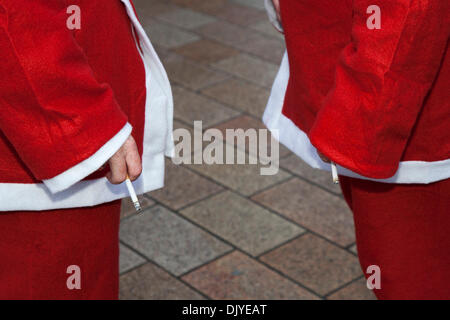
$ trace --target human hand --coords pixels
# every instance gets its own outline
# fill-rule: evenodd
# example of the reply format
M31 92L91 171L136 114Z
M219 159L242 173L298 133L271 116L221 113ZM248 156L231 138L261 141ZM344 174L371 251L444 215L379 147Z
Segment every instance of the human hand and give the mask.
M280 6L279 0L272 0L272 2L274 6L277 16L277 18L280 22L281 21Z
M317 152L322 161L324 161L326 163L331 163L330 159L329 159L318 150L317 151Z
M110 169L106 176L109 181L113 184L119 184L125 181L128 175L131 181L136 180L140 175L142 171L142 165L140 157L136 143L133 137L130 135L129 137L119 150L108 160L108 162Z

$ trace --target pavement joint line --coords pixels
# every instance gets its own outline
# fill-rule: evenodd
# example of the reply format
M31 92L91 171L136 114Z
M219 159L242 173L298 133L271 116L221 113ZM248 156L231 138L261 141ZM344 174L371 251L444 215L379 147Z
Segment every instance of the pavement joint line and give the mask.
M253 85L259 89L267 91L271 91L271 88L264 87L259 85L252 82L247 79L237 76L233 74L226 74L230 77L209 84L197 89L190 88L182 83L171 79L171 82L180 87L184 89L200 95L225 106L236 111L239 111L248 115L249 116L254 118L262 122L262 114L260 119L256 116L238 108L235 106L225 102L219 100L212 96L209 96L203 93L204 90L208 89L226 82L232 80L239 82L243 82L248 85ZM178 56L179 59L185 60L189 63L198 65L198 63L188 58L181 56L174 52L171 54ZM207 68L207 66L204 66L207 70L216 72L216 69Z
M234 76L229 77L231 78L224 79L216 83L206 85L200 89L192 90L191 88L190 90L196 93L209 98L212 99L214 99L213 98L203 94L202 91L209 89L215 86L217 86L233 79ZM191 60L188 58L184 57L182 58L186 59ZM208 65L205 66L209 66L209 63ZM223 102L220 103L224 104ZM220 59L219 61L221 61Z
M261 203L257 202L254 202L257 204L275 214L296 225L304 229L309 231L312 234L320 238L337 247L348 252L348 251L344 245L340 245L340 244L330 239L326 238L326 237L295 221L283 215Z
M171 209L167 206L164 204L160 204L160 206L165 208L169 210L175 214L180 218L193 225L205 232L209 235L229 246L233 249L237 249L236 245L233 244L227 240L221 237L221 236L214 233L210 230L196 222L190 219L186 216L177 211Z
M273 40L279 41L281 46L285 47L284 40L278 38L259 31L250 27L252 24L246 26L240 25L229 21L218 16L207 14L197 10L189 9L192 11L206 15L215 19L216 21L205 24L192 29L187 28L182 26L176 25L170 22L163 20L158 15L151 17L158 22L185 32L196 35L200 37L200 39L191 42L167 49L171 50L176 49L195 42L202 40L202 39L211 40L219 44L227 46L237 50L241 53L245 53L249 55L264 61L268 63L275 64L274 62L266 58L245 50L241 47L239 47L234 44L224 42L210 36L205 35L201 33L198 29L211 24L219 22L224 22L233 26L246 29L263 37L268 37ZM268 19L262 19L259 21L255 21L253 24L260 23L264 21L270 23ZM147 27L151 28L151 25L147 25ZM281 64L281 57L280 62Z
M253 257L250 253L245 252L245 251L219 235L216 234L207 228L192 220L178 212L170 209L163 204L160 205L170 210L188 222L196 226L201 229L205 232L214 237L218 239L236 250L246 254L249 257L267 266L267 264L259 259L258 256ZM330 240L325 238L322 236L302 226L301 227L306 230L302 235L309 233L319 237L331 244L340 248L340 249L344 249L340 246ZM288 239L284 244L294 241L296 239ZM290 280L300 285L300 283L294 280L289 277ZM286 217L280 216L278 213L277 215L286 220L289 221ZM315 295L322 296L315 293ZM234 190L229 190L232 192ZM297 225L299 224L293 223ZM280 273L281 275L281 270Z
M123 240L120 239L119 242L121 244L131 251L136 254L141 258L148 262L149 260L147 256L146 256L138 250L133 247ZM124 273L128 273L130 271L128 271Z
M236 248L233 247L232 249L219 255L213 259L201 265L195 267L179 275L180 278L184 277L187 275L197 271L202 268L217 261L218 260L226 256L231 254L236 251Z
M299 239L300 238L310 233L308 230L304 230L301 233L291 238L286 240L279 244L255 256L255 259L259 260L261 257L274 251L280 248L289 243Z
M250 51L246 51L241 47L239 47L241 44L238 45L230 43L224 42L211 36L205 35L201 33L198 28L204 27L202 26L191 30L190 32L193 33L203 39L214 41L218 43L232 48L240 52L240 53L244 53L248 55L263 61L270 64L276 65L278 64L273 61ZM268 35L253 29L248 26L243 26L221 19L217 20L221 22L225 22L229 24L240 28L244 28L253 33L256 33L264 37ZM268 36L273 39L277 40L283 48L286 48L285 41L272 36ZM279 60L280 60L278 66L282 62L282 55ZM179 48L185 45L181 45L172 49L175 49ZM187 29L181 28L183 31ZM229 59L226 58L222 60ZM207 25L203 25L206 26L209 24L205 24ZM262 22L262 20L258 22ZM212 22L211 24L216 22Z
M171 209L166 205L162 203L158 202L158 205L164 207L179 216L186 220L190 223L200 228L212 236L220 240L230 246L236 250L239 249L243 252L243 249L241 249L236 245L218 235L211 230L206 227L199 224L183 214L180 211L195 205L194 204L188 205L181 209L175 210ZM298 235L284 241L280 244L275 247L280 247L283 245L288 243L305 234L309 233L313 233L312 231L304 227L300 227L304 231ZM237 193L232 190L228 189L229 190L223 190L214 195L211 195L211 198L222 193L229 192L233 193L238 196L242 197L243 196ZM283 220L296 226L299 227L299 224L294 223L285 217L279 215L275 215ZM265 209L257 203L251 200L252 199L247 199L253 204ZM262 256L264 252L255 256L255 258ZM266 249L266 252L271 251L275 248ZM199 202L203 201L207 199L205 199L197 201ZM249 253L250 257L252 255Z
M237 107L225 102L221 101L214 97L205 94L201 91L197 91L193 90L190 88L179 82L174 81L175 84L180 87L191 92L213 101L237 112L241 112L241 115L246 115L262 122L262 119L255 116ZM228 78L223 81L224 82L231 80L241 81L243 79L232 78ZM193 128L193 125L188 123L184 121L181 122L183 122ZM220 83L218 83L214 85L218 85ZM206 128L210 128L212 127L208 127Z
M190 223L196 226L205 232L223 242L232 248L233 249L227 252L230 253L233 251L238 251L245 254L245 255L258 262L262 264L267 266L268 265L264 262L260 260L245 251L234 244L223 238L221 236L214 233L210 230L194 221L193 221L185 216L178 212L174 212L178 215ZM305 286L301 285L302 284L290 278L288 279L290 280L303 287ZM318 294L310 290L312 292L316 295L320 297ZM279 275L282 275L280 270ZM288 242L293 240L291 238ZM208 263L205 263L201 265L204 265ZM273 268L271 267L271 269L275 269ZM186 271L189 272L191 271Z
M225 124L225 123L233 121L238 119L243 116L243 112L241 111L240 110L240 114L234 116L224 120L222 120L219 122L213 125L206 126L203 131L205 131L209 129L217 129L217 125L218 126Z
M146 263L142 264L141 265L129 270L126 272L120 275L121 276L125 275L139 268L148 263L150 263L156 266L161 269L167 273L173 278L181 282L187 286L192 290L209 300L213 300L211 298L204 293L185 281L174 274L169 270L162 266L152 259L144 255L125 242L121 240L120 239L120 243L135 253L140 255L141 257L145 259Z
M148 262L148 261L147 257L124 241L119 238L119 246L120 244L122 245L132 252L137 255L141 258L144 259L145 262L141 263L138 265L131 268L124 272L118 274L120 275L120 276L138 268L144 264Z
M353 246L357 243L355 242L347 246L347 250L348 248L350 250L352 246Z
M212 124L203 128L203 124L202 127L202 133L203 133L207 130L212 128L216 128L216 126L219 126L228 122L231 121L235 120L242 116L242 111L240 111L240 114L238 114L229 118L222 120L214 124ZM175 116L174 119L190 127L190 129L194 129L195 128L186 121ZM220 103L223 106L227 107L229 106L225 106L223 103ZM193 120L196 121L202 121L203 123L203 120ZM232 110L235 111L239 111L237 110ZM201 97L205 97L207 96L203 96ZM194 152L194 151L195 150L191 151Z
M295 173L292 171L281 166L280 167L280 168L290 174L294 177L296 177L302 181L317 187L324 191L325 191L331 195L332 195L339 198L339 199L343 199L342 195L339 193L332 192L332 191L319 184L300 175ZM256 196L258 193L258 192L254 194L251 196ZM332 184L331 179L331 175L330 178L330 184Z
M208 71L226 76L226 78L217 80L211 82L206 85L201 86L195 89L191 88L189 89L194 92L203 90L207 87L216 85L222 82L230 79L234 75L230 73L220 69L214 68L207 64L202 64L194 60L177 53L172 50L177 48L168 49L172 55L177 58L182 62L202 68ZM170 80L170 74L168 74L169 80L173 83L180 85L181 83L175 80ZM164 61L164 63L169 63L172 61ZM221 61L227 59L222 59Z
M207 129L216 129L220 126L232 121L236 120L244 116L251 118L256 121L260 122L264 127L263 129L270 131L264 124L261 119L245 111L238 109L220 101L208 96L203 94L200 92L195 92L190 90L192 92L207 98L228 108L240 113L236 115L226 119L221 120L215 124L212 124L201 129L203 135ZM182 119L175 116L175 119L188 127L187 129L194 129L193 125ZM255 157L259 157L259 153L255 154L249 152L243 148L237 147L239 150L244 151L247 155L251 155ZM290 150L288 153L280 157L278 157L278 161L294 154ZM224 138L222 140L224 144L231 145L235 145L230 143ZM178 86L188 90L189 89L178 84ZM290 172L290 170L288 170L283 167L280 168ZM196 150L191 150L191 156L195 151ZM201 120L193 120L196 121L203 121ZM258 128L252 128L256 130ZM278 144L282 145L281 143Z
M134 271L137 269L138 269L148 263L150 262L148 260L144 260L144 261L136 265L131 268L130 268L123 272L119 273L119 279L124 275L125 275Z
M265 209L291 223L306 230L315 235L338 247L347 251L345 246L339 244L314 231L295 221L283 215L261 203L257 202L249 197L242 194L237 191L211 179L211 178L196 171L192 169L185 165L181 165L184 167L189 170L190 170L194 173L196 173L201 176L207 180L220 186L224 189L220 192L229 191L241 197L245 198L255 204ZM175 213L177 210L172 209L168 206L153 198L151 199ZM289 182L287 181L295 177L290 177L284 182Z
M252 202L258 203L251 198L259 194L267 191L277 187L285 183L287 183L295 178L295 177L291 175L282 180L277 182L273 185L268 186L261 189L247 196L249 200L254 201Z
M211 179L211 178L207 176L197 172L187 166L183 165L185 167L189 170L200 175L211 182L215 183L227 190L241 197L245 198L255 204L261 207L282 218L287 221L292 223L299 227L300 227L319 237L336 246L347 251L345 246L339 244L314 231L295 221L279 213L273 209L248 197L240 193L239 192ZM290 177L291 180L294 177Z
M189 167L194 165L196 164L184 165L183 163L182 166L195 173L196 173L206 179L228 190L231 190L242 197L249 199L249 200L254 202L253 200L248 197L248 196L243 194L238 191L226 186L220 182L215 180L199 171L197 171ZM284 181L289 179L293 177L291 176L288 177L283 180ZM276 183L270 185L272 186L278 183L277 181Z
M216 68L211 64L202 65L197 62L196 61L183 56L171 50L170 53L176 56L180 59L185 61L189 64L193 64L194 65L199 66L209 71L229 76L228 79L222 79L215 82L210 83L206 85L192 90L200 90L200 91L226 80L228 80L231 78L242 80L246 81L247 83L258 87L258 88L270 91L273 85L265 86L258 83L245 78L236 74L230 73L225 70ZM176 84L180 84L181 83L175 80L170 81ZM214 63L217 63L228 59L230 58L225 58ZM242 52L239 54L245 54L250 56L247 52ZM270 64L274 65L279 67L273 63ZM281 59L280 62L281 65ZM169 77L170 80L170 74Z
M254 257L253 257L244 251L239 248L236 249L236 250L247 256L249 258L261 264L267 268L278 274L280 276L290 281L304 289L318 297L322 298L322 300L324 296L316 292L311 288L310 288L298 281L292 278L288 275L263 261Z
M348 286L354 283L355 283L366 276L362 275L348 282L333 290L328 293L323 297L327 300L331 295Z
M214 197L226 192L228 190L223 190L223 189L211 194L206 196L201 199L195 201L191 203L189 203L183 206L176 210L178 212L190 207L192 207L200 203L200 202L208 200Z
M351 250L352 246L356 244L354 243L350 245L345 249L348 251L348 252L356 256L357 257L358 257L358 253Z

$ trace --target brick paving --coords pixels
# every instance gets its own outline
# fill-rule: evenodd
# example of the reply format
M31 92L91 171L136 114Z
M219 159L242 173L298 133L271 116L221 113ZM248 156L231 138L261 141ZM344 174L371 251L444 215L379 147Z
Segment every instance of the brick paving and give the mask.
M372 292L366 288L364 278L357 259L352 216L343 199L338 186L332 184L328 173L313 170L285 148L280 146L280 170L276 176L263 176L259 174L259 165L175 165L167 160L166 188L140 196L145 212L136 216L128 199L123 201L120 241L120 299L374 299ZM272 28L266 17L263 0L134 0L141 21L165 65L173 86L175 105L175 128L185 128L194 133L193 120L203 120L203 129L216 128L223 132L227 129L264 128L261 119L284 49L283 36ZM232 150L238 153L249 153L249 148ZM224 141L228 151L231 147L228 142Z

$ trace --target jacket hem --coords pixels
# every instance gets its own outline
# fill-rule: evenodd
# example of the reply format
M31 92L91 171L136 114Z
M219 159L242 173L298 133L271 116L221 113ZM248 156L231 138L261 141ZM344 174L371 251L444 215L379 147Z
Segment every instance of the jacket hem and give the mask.
M118 185L110 184L107 179L104 177L98 179L81 181L66 190L53 194L48 189L43 183L31 184L9 183L0 183L0 211L36 211L85 207L93 206L127 197L129 196L125 183ZM143 168L142 174L137 180L133 182L137 194L142 194L163 187L164 183L164 164L165 160L164 153L162 152L152 156L147 156L146 162L151 163L151 167Z
M132 131L132 127L128 122L123 128L93 155L69 169L58 175L50 179L43 180L44 183L52 193L60 192L68 188L81 180L100 168L103 165L116 153L129 137Z
M263 122L279 141L309 165L314 168L327 171L331 171L331 165L322 161L318 155L317 150L312 144L306 133L299 128L288 118L282 114L282 110L289 79L289 66L287 53L285 53L278 73L272 88L267 107L263 116ZM341 175L368 180L387 183L410 184L427 184L443 180L450 178L450 159L435 161L401 161L397 170L392 177L384 179L376 179L363 176L350 170L338 165L338 173Z

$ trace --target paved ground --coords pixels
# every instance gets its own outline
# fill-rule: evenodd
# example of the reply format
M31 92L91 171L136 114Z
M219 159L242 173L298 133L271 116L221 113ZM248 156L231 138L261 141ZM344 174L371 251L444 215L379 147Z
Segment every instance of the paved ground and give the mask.
M286 149L280 148L280 172L273 176L260 176L258 165L188 165L176 166L167 160L166 188L147 194L141 199L146 209L143 214L135 215L128 200L124 201L121 235L120 294L122 299L373 299L373 294L367 288L357 259L352 218L342 198L339 188L331 184L329 175L309 168ZM284 48L283 37L272 28L266 17L262 0L134 0L141 20L165 65L172 83L175 99L175 128L188 128L193 133L193 120L203 120L203 128L217 128L223 131L227 128L262 128L261 118Z

